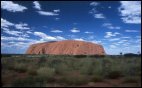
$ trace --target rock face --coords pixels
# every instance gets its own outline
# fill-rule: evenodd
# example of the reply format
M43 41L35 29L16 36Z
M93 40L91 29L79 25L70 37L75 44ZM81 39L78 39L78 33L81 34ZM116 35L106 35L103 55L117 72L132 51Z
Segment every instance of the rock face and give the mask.
M89 42L80 41L72 40L66 40L62 41L57 41L49 42L34 44L30 46L26 52L26 54L46 54L61 55L105 55L105 53L104 48L100 45Z

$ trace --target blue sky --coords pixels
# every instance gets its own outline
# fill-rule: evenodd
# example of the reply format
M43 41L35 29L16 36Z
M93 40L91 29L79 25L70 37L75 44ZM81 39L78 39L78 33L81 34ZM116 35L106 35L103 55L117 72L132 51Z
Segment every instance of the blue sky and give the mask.
M119 54L120 52L127 53L134 53L141 52L141 2L139 1L93 1L39 1L1 1L1 38L1 53L25 53L30 44L52 41L70 40L77 40L90 42L99 44L103 45L104 49L107 54Z

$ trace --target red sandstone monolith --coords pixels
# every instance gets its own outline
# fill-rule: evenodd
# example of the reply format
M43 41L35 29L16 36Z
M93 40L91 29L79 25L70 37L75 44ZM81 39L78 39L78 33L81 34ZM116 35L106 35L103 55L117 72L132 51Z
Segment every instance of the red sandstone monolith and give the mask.
M82 41L70 40L65 40L63 41L47 42L43 43L33 44L30 46L26 52L26 54L46 54L61 55L105 55L105 53L104 49L102 45L96 44L89 42Z

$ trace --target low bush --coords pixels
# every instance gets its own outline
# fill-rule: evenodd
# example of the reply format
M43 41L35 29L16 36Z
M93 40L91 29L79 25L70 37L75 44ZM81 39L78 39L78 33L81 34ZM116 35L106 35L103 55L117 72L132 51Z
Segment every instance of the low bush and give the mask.
M59 83L63 83L59 85L63 85L65 84L66 86L79 85L86 84L90 81L97 82L103 81L103 79L108 79L106 78L112 79L116 79L120 77L125 77L124 82L125 83L136 83L136 82L140 83L141 73L141 58L139 57L135 57L115 56L107 56L99 58L94 56L79 56L79 58L72 55L73 56L48 55L50 56L40 55L30 55L33 57L25 57L26 55L23 58L23 55L16 57L5 57L1 58L2 78L3 86L6 86L11 84L12 82L12 86L17 86L21 87L28 86L32 87L33 86L45 86L45 84L50 83L48 84ZM139 76L139 78L135 78L135 76ZM22 78L26 76L29 76L25 78Z
M55 69L47 67L42 67L38 69L37 72L38 76L41 80L48 81L49 82L54 80L55 70Z
M89 60L84 60L82 61L82 65L79 70L80 70L80 73L86 75L92 75L93 74L94 64L93 66L93 61L90 60L92 59L87 59Z
M55 67L56 70L55 71L57 75L65 75L69 70L70 72L70 68L65 64L62 63Z
M14 69L17 73L18 72L22 73L27 71L27 67L26 64L22 63L16 63L14 67Z

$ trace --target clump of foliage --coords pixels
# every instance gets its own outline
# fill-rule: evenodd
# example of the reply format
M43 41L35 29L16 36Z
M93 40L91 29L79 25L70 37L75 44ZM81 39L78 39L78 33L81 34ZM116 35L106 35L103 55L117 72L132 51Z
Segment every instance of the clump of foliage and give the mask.
M22 87L27 86L33 87L31 86L43 86L47 85L48 82L50 84L55 83L60 83L64 85L69 86L79 85L86 84L89 82L100 82L104 80L105 79L116 79L120 77L124 77L124 83L128 83L128 82L132 83L141 82L140 78L141 76L141 58L139 57L134 57L116 56L94 57L96 56L80 56L60 55L24 55L12 56L11 54L11 57L3 57L1 58L2 70L2 78L3 86L9 85L14 86L18 86ZM9 79L7 83L7 80L4 79ZM138 76L137 78L134 77ZM11 75L8 74L11 73Z
M42 67L37 70L38 78L40 78L42 80L48 81L52 81L54 78L55 73L55 69L53 68L46 67Z
M14 69L17 73L18 72L22 73L27 71L27 68L25 64L23 63L15 63Z

